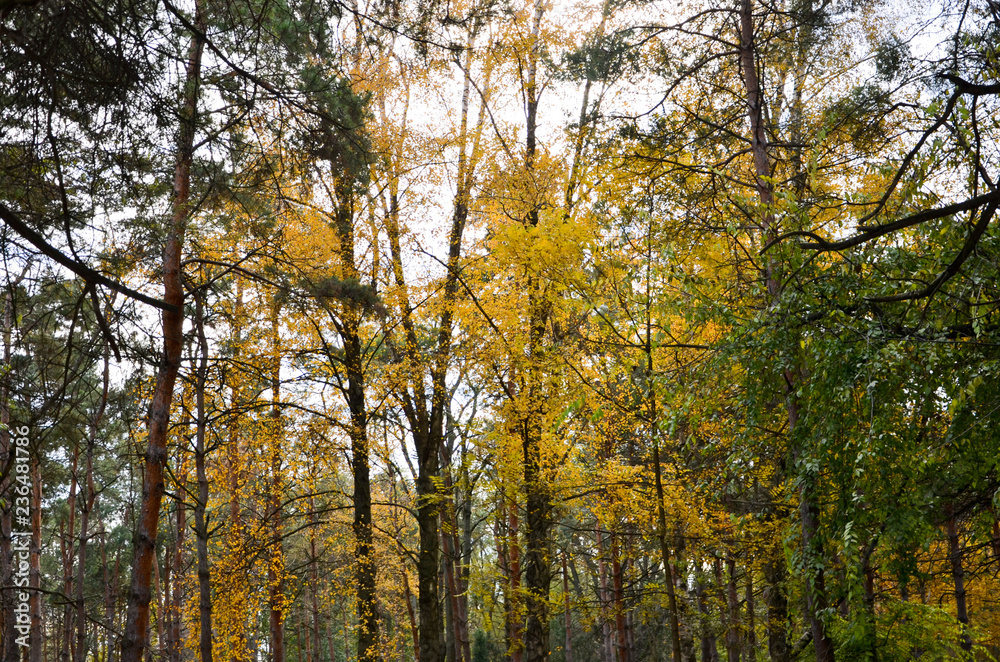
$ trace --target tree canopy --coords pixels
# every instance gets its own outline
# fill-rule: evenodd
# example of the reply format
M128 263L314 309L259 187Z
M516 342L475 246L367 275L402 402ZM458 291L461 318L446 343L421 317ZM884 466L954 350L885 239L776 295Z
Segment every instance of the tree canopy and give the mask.
M1000 6L991 0L913 3L824 0L634 1L0 0L0 235L3 365L0 369L0 654L3 662L550 662L991 660L1000 656L1000 237Z

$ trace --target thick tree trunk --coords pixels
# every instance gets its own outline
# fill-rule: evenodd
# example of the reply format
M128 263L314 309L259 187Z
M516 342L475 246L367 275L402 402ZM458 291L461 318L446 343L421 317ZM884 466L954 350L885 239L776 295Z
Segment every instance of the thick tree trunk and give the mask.
M191 36L182 100L175 169L171 219L163 253L164 301L173 308L164 311L162 319L163 355L157 371L156 383L148 418L149 428L140 507L134 538L134 554L125 625L123 630L121 662L141 662L145 656L149 620L150 586L161 504L164 490L164 471L167 459L167 437L174 386L180 365L183 345L183 311L184 295L180 266L185 228L190 215L190 184L197 116L197 107L205 29L205 21L200 2L195 0L194 30Z

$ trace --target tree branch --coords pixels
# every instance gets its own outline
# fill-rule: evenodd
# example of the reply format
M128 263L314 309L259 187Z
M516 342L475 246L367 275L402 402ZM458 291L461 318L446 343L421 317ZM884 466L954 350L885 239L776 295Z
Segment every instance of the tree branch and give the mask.
M169 312L177 312L177 306L165 302L141 293L107 277L82 263L68 257L46 241L43 236L33 229L4 204L0 202L0 216L8 226L24 239L36 247L40 252L68 269L88 283L94 285L101 285L141 302Z

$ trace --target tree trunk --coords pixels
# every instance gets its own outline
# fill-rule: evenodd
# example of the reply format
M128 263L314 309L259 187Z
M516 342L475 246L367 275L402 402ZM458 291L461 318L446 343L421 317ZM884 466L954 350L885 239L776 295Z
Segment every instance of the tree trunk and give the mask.
M164 471L167 459L167 437L174 386L180 365L183 345L183 312L184 294L180 266L185 228L190 215L190 182L198 111L197 106L205 28L205 22L200 2L196 0L194 10L194 29L192 33L185 76L174 176L172 215L163 255L164 301L172 307L162 314L163 356L157 371L156 383L148 417L149 428L142 487L141 505L134 536L134 555L125 624L123 631L121 662L141 662L145 656L149 621L150 585L164 484Z
M94 483L93 468L93 455L97 440L97 433L105 412L109 391L109 348L106 341L104 348L102 392L100 400L90 422L85 458L85 475L81 487L81 513L76 594L75 598L77 614L77 636L74 662L85 662L88 653L87 638L87 621L85 599L86 559L90 533L89 522L97 497Z
M727 584L727 594L728 620L726 632L726 641L728 662L740 662L739 609L739 603L736 578L736 564L734 556L729 552L727 562L728 579Z
M962 631L960 643L962 649L971 653L973 644L969 631L969 620L966 602L966 591L964 585L964 572L962 558L962 550L960 544L957 524L952 505L948 504L946 508L947 524L947 532L949 541L950 561L955 592L956 616L962 627Z
M462 103L458 136L458 162L457 187L449 236L449 250L443 296L443 308L438 321L436 345L431 362L421 356L411 306L407 295L400 242L398 176L394 175L389 182L388 230L395 282L403 293L403 327L406 338L404 353L416 372L410 383L414 397L407 390L402 395L404 411L411 429L417 455L416 510L420 544L417 564L420 659L424 662L442 662L446 657L445 626L438 591L438 576L441 564L440 511L437 483L440 475L439 451L444 439L444 423L450 403L450 393L445 380L451 359L454 309L458 291L462 244L474 174L478 160L478 142L483 124L483 102L470 155L468 143L468 119L474 34L470 26L466 44ZM467 625L466 636L456 636L464 651L468 649ZM430 374L429 394L424 379L428 367Z
M525 605L526 615L524 637L525 662L547 662L549 654L549 600L551 580L551 533L553 508L549 472L542 460L542 422L544 407L542 364L544 352L543 343L548 315L548 309L540 276L531 272L527 280L528 302L528 372L526 390L526 415L521 423L525 500L525 553L524 557ZM540 53L540 28L545 5L542 0L535 0L531 27L525 95L526 103L526 145L525 168L530 177L535 171L537 110L539 97L536 76ZM540 210L535 206L530 209L524 222L529 227L538 227Z
M745 594L747 631L746 642L746 656L747 662L756 662L757 646L755 618L755 604L751 565L748 560L746 571L746 592Z
M0 586L6 587L0 591L0 609L4 662L17 662L20 658L20 650L15 641L17 637L15 607L16 591L10 588L14 584L13 577L14 562L12 544L13 523L11 505L13 503L11 474L9 472L0 483L0 493L4 498L0 506ZM9 463L13 450L9 425L10 421L9 390L10 371L6 369L0 377L0 450L0 467L13 466ZM13 325L12 311L13 307L11 288L5 292L3 319L3 365L9 368L11 357L11 336Z
M73 575L74 559L73 544L75 532L76 502L77 498L78 476L79 446L74 446L71 464L71 474L70 489L67 501L67 513L66 526L61 538L61 553L63 564L63 591L66 596L74 595L73 584ZM74 644L72 636L73 630L73 619L74 613L71 608L71 602L67 601L63 609L62 645L60 649L60 660L67 662L75 659Z
M605 545L600 522L597 522L595 529L595 536L597 560L597 572L598 610L601 633L601 640L600 653L602 662L615 662L614 644L610 621L610 614L612 601L611 592L609 587Z
M775 556L767 560L764 565L764 577L766 584L764 591L767 608L767 616L766 627L770 660L774 662L790 662L790 651L787 625L788 621L787 600L784 589L785 577L785 565L782 551L779 556Z
M612 533L611 541L612 584L613 590L617 646L618 653L617 657L619 662L631 662L631 652L628 646L627 637L623 587L622 566L619 557L619 546L617 536Z
M519 537L519 522L516 509L516 504L507 502L506 495L501 494L501 503L498 514L501 519L506 517L506 536L500 535L502 528L498 519L497 533L496 537L501 568L505 571L504 596L505 620L505 633L507 644L507 653L511 662L523 662L523 623L521 615L521 598L520 591L521 575Z
M402 575L404 592L413 643L414 657L414 662L421 662L420 653L419 632L415 615L412 596L409 584L408 576L404 568ZM332 658L330 662L335 662Z
M764 210L760 227L768 240L777 236L777 227L771 210L774 204L771 166L767 152L768 147L763 109L763 97L756 69L755 31L752 10L752 0L742 0L740 8L740 43L739 50L740 64L747 96L747 104L751 130L751 151L754 159L757 193ZM816 535L818 527L818 509L812 500L812 488L808 480L799 480L800 518L804 551L807 557L805 565L805 596L817 662L833 662L835 658L833 643L828 634L822 616L828 603L822 567L818 567L809 560L814 556L823 558ZM795 393L800 377L796 369L792 368L785 372L788 424L787 437L793 439L796 428L799 406ZM764 275L767 292L772 302L776 303L781 297L780 282L774 260L770 256L765 264Z
M41 587L41 518L42 494L40 464L36 452L31 459L32 489L31 520L31 538L29 578L29 584L32 589L29 599L29 608L31 615L31 626L29 642L29 662L42 662L43 629L43 616L41 595L39 591Z
M271 475L269 516L271 521L270 562L268 566L268 588L270 647L271 662L285 662L284 628L283 624L284 614L284 558L282 544L282 445L283 427L280 404L281 381L280 376L281 355L280 338L278 324L280 304L272 300L270 320L271 326L271 379L272 400L270 440L271 451L270 466ZM310 535L313 567L315 571L315 527L310 527ZM316 583L314 578L313 591L315 597ZM310 496L310 512L312 515L312 500Z
M704 587L703 579L699 576L696 586L696 593L699 612L701 616L701 662L718 662L718 653L715 634L709 622L709 612Z
M176 503L176 534L173 565L174 569L173 592L170 614L170 653L169 662L181 662L183 647L182 634L183 586L182 577L184 558L184 546L187 522L186 517L186 502L182 499L178 499ZM180 478L180 485L187 485L187 469Z
M569 580L567 566L567 553L564 549L561 554L564 606L564 627L565 631L564 658L564 662L573 662L572 647L572 630L571 603L569 589Z
M203 292L199 291L195 297L195 319L199 348L199 360L196 377L196 402L197 416L194 454L198 491L198 497L195 507L195 526L198 582L199 588L199 652L200 662L213 662L212 631L212 611L210 573L208 559L208 525L206 514L209 496L209 490L206 465L206 434L208 423L205 398L208 364L208 344L204 329Z
M358 303L351 301L345 303L339 330L343 347L343 367L346 373L347 386L344 393L350 415L351 462L354 481L354 513L353 530L355 541L355 549L358 632L358 662L378 662L381 658L379 647L379 620L376 589L376 573L373 542L372 505L369 458L368 417L365 392L365 358L360 334L362 309ZM353 177L337 173L334 187L337 204L335 227L338 237L343 279L359 281L354 251L354 218Z

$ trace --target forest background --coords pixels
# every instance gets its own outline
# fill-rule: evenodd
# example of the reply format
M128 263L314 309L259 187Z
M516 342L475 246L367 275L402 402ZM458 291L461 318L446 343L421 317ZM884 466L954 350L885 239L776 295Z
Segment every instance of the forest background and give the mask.
M1000 431L999 189L1000 6L990 0L897 1L794 0L709 2L488 0L0 0L0 251L3 257L0 464L0 633L2 662L287 662L567 662L995 659L1000 653Z

